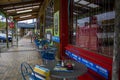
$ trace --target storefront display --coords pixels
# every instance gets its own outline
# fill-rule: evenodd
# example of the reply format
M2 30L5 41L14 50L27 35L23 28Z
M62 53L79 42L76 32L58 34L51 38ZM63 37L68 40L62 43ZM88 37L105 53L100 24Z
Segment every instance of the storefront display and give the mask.
M86 65L88 68L88 73L86 73L91 75L88 75L94 78L93 80L97 78L99 80L111 80L112 66L112 55L113 39L113 35L114 31L112 27L113 25L112 26L108 26L109 23L111 24L111 22L109 20L113 19L114 21L114 8L111 6L113 6L112 1L107 1L103 0L102 2L101 0L94 2L96 1L77 0L55 0L54 13L54 36L52 36L52 39L55 43L56 41L59 47L60 45L60 53L59 55L61 60L70 59L69 57L70 57L75 60ZM105 22L105 21L106 19L110 23ZM84 80L89 80L87 79L86 79L84 76ZM81 78L77 79L80 80L81 80ZM103 23L104 21L105 25ZM48 37L49 39L49 34ZM104 5L105 3L105 7Z
M49 39L50 44L52 45L53 44L52 39L53 33L53 29L51 27L50 29L46 29L45 32L45 37L48 41Z
M60 31L59 27L60 23L59 25L59 12L58 10L55 14L54 12L54 37L53 35L52 40L58 43L60 42L59 35L60 35L59 32L60 32L59 29Z
M55 12L57 13L54 13L54 36L59 36L59 11Z
M95 1L77 0L73 0L75 1L70 0L70 9L72 9L68 12L70 12L69 29L69 38L72 39L70 43L66 46L66 54L73 59L84 64L89 68L90 74L95 77L96 75L98 79L99 80L111 80L112 66L113 49L114 35L114 23L115 15L114 6L110 6L115 2L111 1L104 1L106 0L101 1L99 0L95 2ZM106 6L101 6L101 4L103 4ZM74 33L74 38L73 36ZM81 79L80 77L79 79Z

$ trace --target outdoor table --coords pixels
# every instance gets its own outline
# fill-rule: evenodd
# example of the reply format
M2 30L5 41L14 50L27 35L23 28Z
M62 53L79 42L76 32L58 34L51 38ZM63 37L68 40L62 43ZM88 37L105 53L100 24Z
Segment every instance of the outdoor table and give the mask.
M73 71L71 72L57 71L54 70L55 65L56 67L57 61L53 61L53 62L48 63L44 66L49 69L50 69L51 76L56 78L60 78L64 80L69 79L70 79L74 80L72 79L77 80L76 78L79 76L80 76L86 73L87 71L87 67L84 65L75 61L73 61L71 62L75 64L74 68L73 66Z

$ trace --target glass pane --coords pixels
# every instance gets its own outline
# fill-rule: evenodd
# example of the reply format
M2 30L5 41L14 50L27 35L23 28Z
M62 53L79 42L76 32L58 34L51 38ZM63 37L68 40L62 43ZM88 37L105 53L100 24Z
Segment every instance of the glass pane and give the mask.
M98 0L95 2L90 1L90 2L83 0L77 0L79 1L74 0L73 3L73 7L71 7L73 10L71 18L73 22L72 29L71 27L69 31L70 36L69 36L71 40L73 41L69 43L75 46L90 50L91 51L107 56L112 57L113 53L113 49L114 27L115 12L114 9L114 1L112 0Z

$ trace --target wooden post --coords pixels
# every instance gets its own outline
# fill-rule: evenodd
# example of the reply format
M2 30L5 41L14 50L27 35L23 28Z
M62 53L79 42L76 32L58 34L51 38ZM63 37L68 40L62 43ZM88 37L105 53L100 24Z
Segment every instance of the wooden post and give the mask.
M13 47L13 28L12 31L12 40L11 44Z
M18 48L18 23L17 21L16 29L17 41L16 42Z
M8 36L8 17L6 15L6 41L7 45L6 43L8 49L9 47Z
M112 80L120 80L119 74L119 70L120 66L119 65L120 61L119 63L120 59L120 0L115 0L115 28L114 41L114 47L113 58L112 71Z

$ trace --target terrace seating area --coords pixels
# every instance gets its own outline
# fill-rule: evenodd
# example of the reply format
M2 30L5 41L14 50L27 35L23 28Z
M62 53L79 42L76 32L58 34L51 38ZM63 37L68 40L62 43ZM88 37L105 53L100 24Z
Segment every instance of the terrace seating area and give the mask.
M44 39L43 40L41 39L42 40L35 39L34 42L36 46L36 48L39 53L39 54L41 57L43 61L50 60L55 60L55 59L57 48L55 45L50 45L49 41Z

